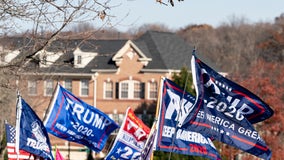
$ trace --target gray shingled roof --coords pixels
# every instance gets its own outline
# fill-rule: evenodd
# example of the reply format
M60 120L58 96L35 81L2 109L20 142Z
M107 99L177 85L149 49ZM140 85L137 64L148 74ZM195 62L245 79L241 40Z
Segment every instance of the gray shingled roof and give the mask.
M88 67L92 69L104 70L105 69L115 69L117 68L115 64L112 60L112 58L122 47L127 41L128 40L95 40L93 43L96 47L97 50L95 51L99 54L85 67ZM84 49L83 51L85 51Z
M83 40L78 39L74 40L60 40L54 41L48 48L47 46L47 51L54 52L64 52L64 54L56 60L56 62L47 68L35 68L36 72L43 73L47 72L60 73L94 73L90 70L94 69L98 69L102 70L107 69L115 69L117 68L112 60L113 55L128 41L126 40ZM74 55L73 53L77 47L84 52L95 52L99 54L92 60L83 68L73 68L74 60ZM31 63L37 63L32 60L27 67L28 71L36 65Z
M186 66L190 67L190 59L193 48L188 45L182 38L178 36L174 33L167 32L149 31L143 35L136 40L135 39L135 44L141 49L144 54L150 58L152 58L152 60L145 69L171 69L178 70L182 68L180 67Z
M91 69L100 70L112 70L117 69L115 62L112 61L112 57L126 44L127 40L81 40L83 39L62 40L58 39L50 44L46 49L47 51L58 52L63 52L64 54L52 65L48 68L36 68L37 72L77 73L92 73ZM144 69L151 70L151 69L156 70L156 69L163 70L178 70L185 65L189 67L190 65L190 59L193 48L190 46L180 37L177 34L168 32L148 31L137 39L132 41L142 52L146 57L152 59ZM77 47L84 52L95 52L99 54L87 64L85 68L73 68L74 56L73 52ZM36 61L30 61L34 64L27 65L29 69L34 68ZM14 39L15 44L20 42ZM25 39L21 39L22 40L28 41Z

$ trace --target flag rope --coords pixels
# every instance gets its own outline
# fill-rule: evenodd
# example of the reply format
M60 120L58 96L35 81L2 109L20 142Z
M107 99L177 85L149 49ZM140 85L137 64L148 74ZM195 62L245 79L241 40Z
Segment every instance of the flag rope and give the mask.
M181 100L179 106L179 111L177 117L177 119L178 121L181 113L181 109L183 102L184 96L186 91L186 87L188 82L189 72L187 72L187 74L184 86L182 95ZM173 150L174 147L172 147L173 146L176 136L177 131L176 133L176 131L178 126L176 123L175 127L175 131L172 138L171 145L172 148L168 158L168 160L172 159L171 158L171 157Z

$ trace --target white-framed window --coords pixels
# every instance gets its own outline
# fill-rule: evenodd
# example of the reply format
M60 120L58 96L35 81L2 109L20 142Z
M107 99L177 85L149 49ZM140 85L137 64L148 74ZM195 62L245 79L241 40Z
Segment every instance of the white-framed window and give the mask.
M0 55L0 62L5 62L5 54L3 53L1 54Z
M124 80L126 81L121 81L119 84L119 98L122 99L140 99L144 98L144 83L138 82L140 81L130 80Z
M142 86L140 82L134 82L134 94L133 98L137 99L142 97L142 95L140 94L142 94L141 90L142 92Z
M71 92L72 92L72 79L65 79L64 82L64 88Z
M113 85L112 81L106 81L108 82L104 82L104 98L107 99L112 99L113 97Z
M44 95L47 96L51 96L53 93L53 85L54 81L49 79L50 80L45 80L44 83Z
M79 55L77 57L77 64L82 64L82 57L83 56Z
M43 65L46 65L47 63L47 55L43 55L42 62Z
M129 97L128 94L129 90L128 92L129 88L128 90L129 86L128 88L129 85L128 82L121 82L120 85L120 98L128 98Z
M149 91L148 95L150 96L148 96L150 100L151 99L157 99L158 93L158 86L157 82L153 81L155 82L151 82L147 83L149 84L149 90L147 91Z
M29 80L28 83L28 95L37 95L37 81L35 80Z
M80 94L82 96L88 96L89 94L89 80L85 79L80 81L82 82L81 83L80 88L81 86L80 91L81 91Z

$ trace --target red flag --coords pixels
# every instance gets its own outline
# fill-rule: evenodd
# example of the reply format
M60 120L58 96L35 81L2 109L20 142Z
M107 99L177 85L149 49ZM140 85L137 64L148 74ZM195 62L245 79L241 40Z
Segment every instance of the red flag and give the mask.
M120 160L131 159L141 159L141 152L144 147L146 141L150 131L150 128L146 125L144 124L142 120L137 117L131 109L130 107L126 110L126 115L115 140L112 148L109 152L105 159L105 160L122 159Z
M6 123L5 125L6 131L7 147L8 156L8 160L17 160L17 156L19 159L19 160L32 159L33 159L33 158L32 154L23 150L19 150L19 155L17 155L15 148L15 139L16 131L14 127Z
M56 160L64 160L63 156L60 154L62 153L60 153L58 148L56 148L56 156L55 154Z

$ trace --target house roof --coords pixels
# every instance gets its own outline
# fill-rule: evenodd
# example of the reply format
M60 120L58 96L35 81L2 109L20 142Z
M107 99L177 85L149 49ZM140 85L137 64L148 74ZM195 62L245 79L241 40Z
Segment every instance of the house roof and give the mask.
M180 70L184 66L190 66L190 59L193 48L190 46L180 37L177 34L169 32L147 31L146 33L134 40L84 40L80 39L64 40L59 39L54 41L48 46L44 49L47 51L57 53L55 52L59 52L63 53L55 62L47 68L36 68L37 73L38 72L77 73L93 73L93 71L98 70L102 71L105 70L115 70L118 68L112 58L116 55L121 48L130 41L133 46L139 49L140 54L147 58L148 64L144 66L143 70ZM74 68L74 51L78 48L83 52L88 52L97 53L91 61L83 68ZM30 72L33 72L29 69L34 68L35 64L28 64L31 63L39 63L36 61L31 61L26 65ZM21 43L18 41L14 40L15 43ZM27 41L26 39L23 40Z
M150 58L152 58L152 61L144 68L147 69L157 69L178 70L182 68L180 67L186 66L190 67L190 59L193 48L186 43L183 39L174 33L167 32L149 31L143 35L136 40L135 41L136 45Z

